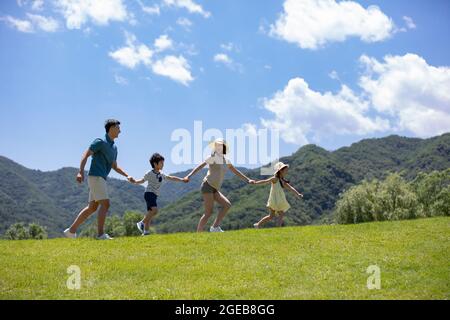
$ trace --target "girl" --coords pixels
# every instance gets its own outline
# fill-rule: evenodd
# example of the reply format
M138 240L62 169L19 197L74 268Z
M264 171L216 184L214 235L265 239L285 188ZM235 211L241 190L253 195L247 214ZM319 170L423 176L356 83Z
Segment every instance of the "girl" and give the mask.
M253 184L255 183L233 166L225 156L228 150L226 143L223 139L217 139L209 145L213 150L211 157L210 157L192 171L189 175L184 178L187 182L191 177L207 165L209 165L209 170L202 183L201 190L203 197L205 210L205 214L201 218L198 224L197 232L203 232L205 226L213 212L214 202L219 203L222 207L214 223L210 228L210 232L225 232L221 229L220 225L223 219L231 207L231 202L219 191L224 180L225 172L229 169L236 175L248 183Z
M284 191L286 188L294 193L297 197L303 197L303 195L293 188L285 178L288 172L289 166L281 162L280 162L275 165L275 175L268 179L255 182L256 185L259 185L271 183L271 189L268 201L267 206L269 210L270 214L261 219L259 222L254 224L254 227L258 229L264 224L272 220L273 218L278 217L278 226L281 227L283 223L283 220L285 212L290 209L290 206L286 199Z

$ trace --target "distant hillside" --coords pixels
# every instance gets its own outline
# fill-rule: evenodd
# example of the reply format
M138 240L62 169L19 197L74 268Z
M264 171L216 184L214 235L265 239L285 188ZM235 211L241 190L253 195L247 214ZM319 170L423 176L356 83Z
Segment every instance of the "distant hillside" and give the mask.
M286 194L292 207L286 217L286 224L291 225L300 225L313 224L331 221L331 214L339 194L364 179L383 178L390 172L402 172L408 179L412 178L420 171L427 172L446 169L450 167L450 134L445 134L441 136L428 139L421 139L390 136L385 138L363 140L350 146L331 152L314 145L308 145L301 148L291 156L280 159L291 165L288 180L304 194L304 200L296 199L290 193ZM229 198L233 206L223 224L224 229L237 229L249 227L267 212L265 206L269 194L270 186L250 186L237 179L233 178L225 182L223 191ZM188 231L194 230L199 218L203 212L201 195L198 191L188 194L178 201L164 208L156 221L157 230L161 232ZM251 177L261 179L259 169L248 172Z

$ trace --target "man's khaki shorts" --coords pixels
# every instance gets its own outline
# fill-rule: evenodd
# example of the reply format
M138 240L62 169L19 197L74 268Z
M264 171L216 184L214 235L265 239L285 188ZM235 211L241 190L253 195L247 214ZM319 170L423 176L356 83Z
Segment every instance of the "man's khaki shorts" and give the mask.
M89 176L88 178L89 192L89 202L93 201L97 202L101 200L108 200L109 198L107 187L106 180L101 177L93 176Z

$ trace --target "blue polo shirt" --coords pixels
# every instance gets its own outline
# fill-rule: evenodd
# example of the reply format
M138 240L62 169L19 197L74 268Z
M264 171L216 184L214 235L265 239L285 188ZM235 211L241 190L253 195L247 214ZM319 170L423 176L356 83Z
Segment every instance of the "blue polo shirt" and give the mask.
M89 148L93 153L91 164L89 172L89 176L96 176L104 178L106 180L112 168L113 163L117 160L117 156L118 152L117 148L112 139L106 134L104 139L95 139Z

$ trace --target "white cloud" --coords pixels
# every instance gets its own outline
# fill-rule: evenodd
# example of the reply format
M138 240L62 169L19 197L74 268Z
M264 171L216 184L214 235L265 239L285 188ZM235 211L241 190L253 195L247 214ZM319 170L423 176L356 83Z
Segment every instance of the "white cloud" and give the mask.
M222 50L230 52L233 51L238 52L240 51L237 45L231 42L227 42L229 43L223 43L219 46L223 49Z
M169 35L161 35L161 36L154 40L154 46L156 50L156 51L160 52L173 48L173 41L167 36Z
M379 111L395 118L397 130L407 130L421 137L425 137L437 135L450 131L450 67L432 67L421 57L414 54L407 54L403 56L386 56L382 62L364 55L360 58L360 62L365 68L365 74L361 77L359 82L365 93L369 97L374 108Z
M58 30L59 26L59 25L58 21L50 17L45 17L41 15L32 14L28 13L27 15L30 21L40 29L46 32L54 32Z
M21 32L27 33L31 33L34 32L34 28L31 22L27 20L16 19L16 18L9 16L3 16L5 17L0 17L0 21L3 21L11 27Z
M10 16L0 17L0 21L6 22L7 24L21 32L28 33L34 33L38 29L47 32L55 32L59 27L58 22L54 19L50 17L44 17L44 16L27 13L28 19L24 20L15 18Z
M148 6L145 5L141 2L143 1L138 0L138 2L141 7L142 11L150 15L160 15L160 8L158 5Z
M329 74L329 76L331 79L340 81L340 78L338 72L334 70L332 70Z
M356 2L352 1L345 1L337 2L334 0L285 0L284 5L284 11L276 22L270 26L270 30L269 34L295 44L304 49L318 49L331 42L341 42L350 37L357 37L366 42L373 42L382 41L388 38L394 33L396 29L392 20L387 16L376 6L370 6L366 9Z
M369 110L369 104L357 96L347 86L342 86L340 91L336 94L329 92L321 93L310 89L305 80L300 78L294 78L289 81L287 85L282 91L278 91L272 98L264 100L264 108L274 114L275 118L268 120L263 118L262 122L265 127L279 130L281 136L287 143L304 144L308 143L308 137L312 136L315 141L337 134L357 134L361 135L374 132L388 130L389 122L378 117L371 119L367 114Z
M189 62L182 56L176 56L170 55L163 58L159 58L155 61L153 60L154 54L160 53L162 49L166 50L168 47L168 40L170 40L170 45L173 42L164 35L155 40L155 47L153 50L144 44L139 43L136 37L129 33L125 33L126 37L126 45L115 51L109 53L109 56L119 63L127 68L134 69L142 64L150 69L153 73L167 77L186 86L194 79L191 74Z
M128 80L127 79L123 77L118 75L114 75L115 82L120 85L125 86L129 84Z
M233 62L233 61L227 54L221 53L220 54L216 54L213 59L216 63L217 62L223 63L227 65L231 65Z
M379 132L408 132L420 137L428 137L442 134L450 131L450 75L450 67L432 67L422 58L413 54L407 54L403 56L386 56L382 62L364 55L360 59L360 64L365 68L359 79L360 93L356 93L344 84L338 93L327 92L323 93L312 90L304 79L296 78L290 80L285 88L275 93L273 97L263 100L263 107L274 115L272 119L261 119L263 126L279 130L282 138L287 142L301 145L308 143L310 139L317 141L336 135L363 135Z
M152 65L152 69L154 73L160 75L168 77L186 86L194 79L191 74L190 70L190 66L186 59L182 56L175 57L177 56L167 56L162 59L157 61Z
M189 30L192 25L193 25L192 21L187 18L183 17L177 19L176 23L181 26L187 30Z
M61 11L66 20L66 25L68 29L79 29L89 21L99 25L106 25L111 21L125 21L130 17L122 0L55 0L56 7Z
M243 72L243 68L241 64L237 63L225 53L219 53L215 55L214 55L213 59L216 63L220 63L226 66L230 69L234 71L237 71L241 73Z
M187 9L190 13L194 13L199 14L206 18L210 17L211 13L204 10L202 6L196 3L192 0L164 0L164 4L167 6Z
M153 52L150 48L143 44L138 43L136 37L130 33L126 33L126 46L122 47L114 52L110 52L109 56L115 60L120 64L129 68L132 69L141 64L141 63L148 66L151 65L151 59L153 55Z
M416 29L416 25L412 18L407 16L403 16L403 19L406 24L407 28L410 29Z
M44 6L44 1L42 0L36 0L32 2L31 9L35 11L42 11Z

